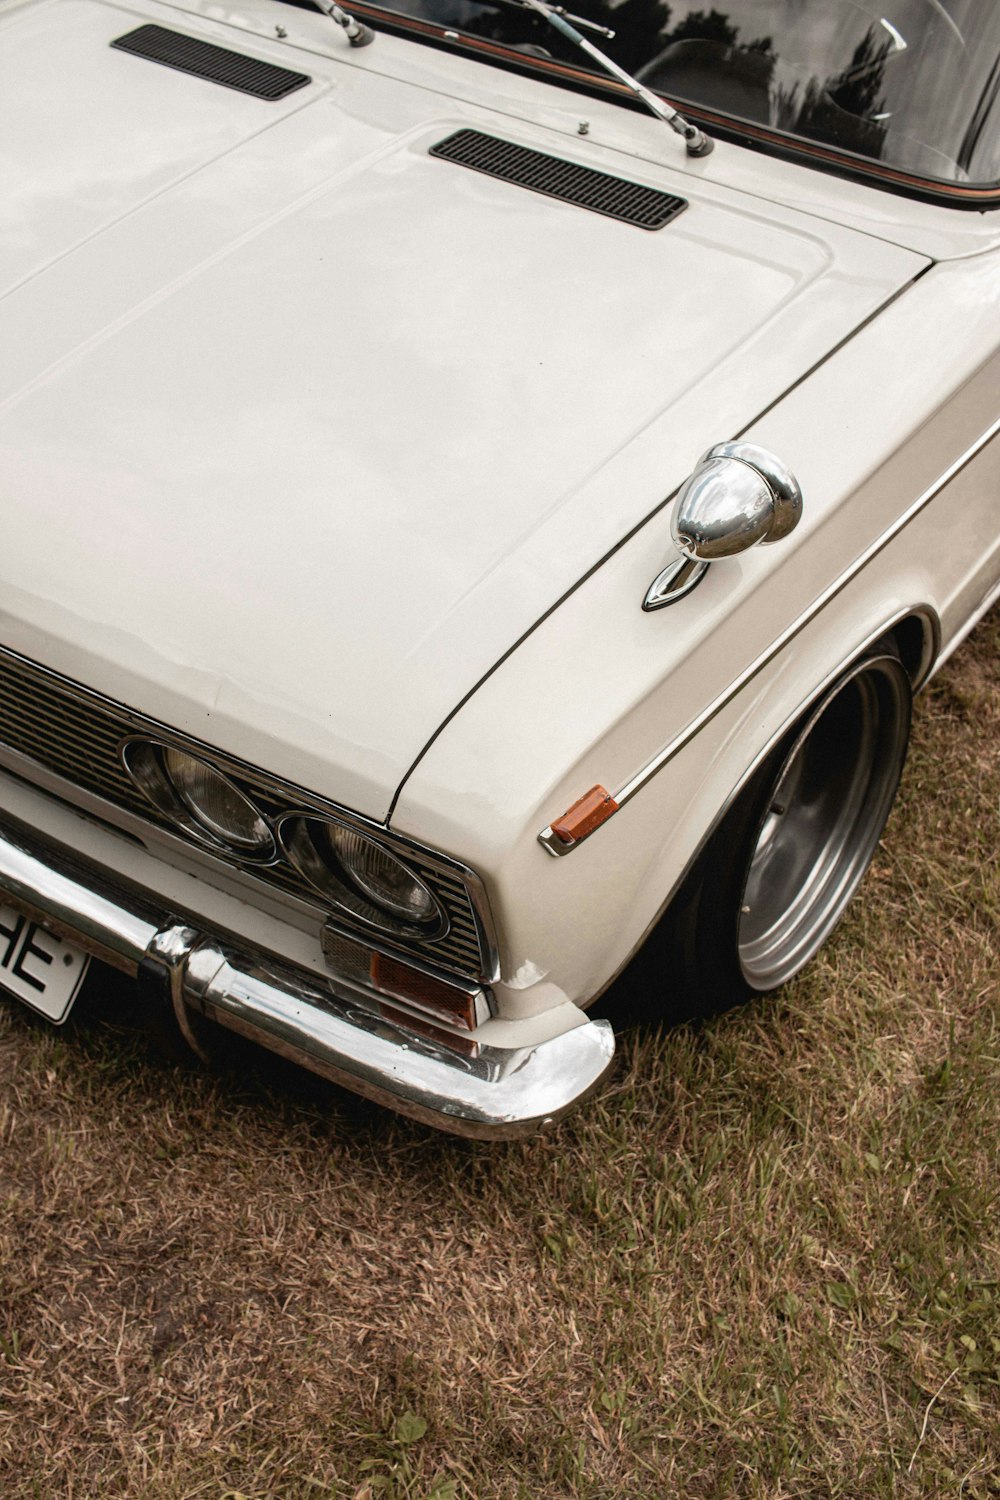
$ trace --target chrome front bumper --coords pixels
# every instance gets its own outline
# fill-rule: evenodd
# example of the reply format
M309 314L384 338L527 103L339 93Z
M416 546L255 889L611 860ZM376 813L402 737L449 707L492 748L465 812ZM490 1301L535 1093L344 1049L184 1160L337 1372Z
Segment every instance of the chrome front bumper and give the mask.
M594 1089L608 1068L615 1048L609 1023L591 1020L538 1045L509 1050L481 1044L475 1056L464 1056L380 1014L358 988L331 975L329 980L243 948L157 909L154 897L6 818L0 830L0 899L125 973L163 982L183 1030L187 1015L202 1016L252 1040L361 1095L437 1127L466 1136L498 1138L529 1134L546 1126Z

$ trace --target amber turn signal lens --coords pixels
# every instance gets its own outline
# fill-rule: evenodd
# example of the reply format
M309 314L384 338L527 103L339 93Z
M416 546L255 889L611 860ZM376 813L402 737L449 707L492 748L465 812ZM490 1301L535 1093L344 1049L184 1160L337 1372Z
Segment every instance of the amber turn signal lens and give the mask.
M380 996L398 1001L443 1024L474 1030L488 1013L483 988L472 983L450 982L381 952L375 950L329 927L324 932L322 942L324 955L333 972L352 982L377 991Z
M618 804L609 792L600 784L592 788L560 817L551 824L552 833L563 843L572 844L580 841L618 810Z
M370 981L379 992L408 1002L441 1019L470 1030L476 1027L475 994L426 974L382 953L373 952L371 956Z

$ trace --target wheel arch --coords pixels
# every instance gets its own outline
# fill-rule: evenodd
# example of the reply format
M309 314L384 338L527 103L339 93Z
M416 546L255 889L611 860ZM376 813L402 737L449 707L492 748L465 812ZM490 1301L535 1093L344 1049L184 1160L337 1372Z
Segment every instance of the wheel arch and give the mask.
M938 613L930 604L912 604L895 612L856 641L848 652L840 655L795 707L785 714L758 748L715 812L643 933L606 981L587 1002L587 1007L596 1002L637 956L668 916L673 905L682 894L711 840L739 797L762 765L797 723L860 658L887 641L894 640L914 693L927 681L940 654L942 634Z
M940 654L942 634L940 621L936 612L927 604L909 610L886 626L877 639L891 634L895 639L915 692L921 688L929 677ZM854 660L859 653L855 652L850 660Z

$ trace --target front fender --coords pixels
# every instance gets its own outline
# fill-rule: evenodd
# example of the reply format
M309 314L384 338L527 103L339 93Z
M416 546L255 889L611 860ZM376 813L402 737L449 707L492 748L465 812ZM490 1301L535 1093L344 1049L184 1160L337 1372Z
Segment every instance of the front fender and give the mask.
M483 683L422 757L400 791L392 826L472 864L486 879L501 933L503 979L496 992L502 1014L525 1015L568 998L583 1005L602 989L641 942L734 793L761 758L829 680L867 644L904 617L921 621L924 672L985 606L1000 577L1000 545L994 499L1000 479L1000 443L995 438L1000 370L993 332L1000 309L1000 258L992 254L933 270L740 435L777 453L797 474L806 500L802 522L791 538L712 565L704 581L678 604L651 615L640 610L645 590L670 553L666 505L579 585ZM625 806L565 857L554 860L538 842L537 833L597 783L614 792L641 782ZM934 367L924 358L929 329L934 333Z

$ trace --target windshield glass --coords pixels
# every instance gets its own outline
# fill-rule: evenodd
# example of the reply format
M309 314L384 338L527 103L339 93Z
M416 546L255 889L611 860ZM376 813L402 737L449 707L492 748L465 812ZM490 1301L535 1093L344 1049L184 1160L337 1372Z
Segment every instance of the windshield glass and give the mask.
M821 145L939 183L995 184L1000 178L1000 0L875 0L871 5L850 0L735 0L723 9L690 4L685 0L568 0L567 10L614 31L612 39L588 29L587 35L621 66L672 103L761 128L757 140L770 134ZM520 9L513 0L388 0L378 8L501 46L504 52L557 65L571 63L575 76L598 68L533 12Z

